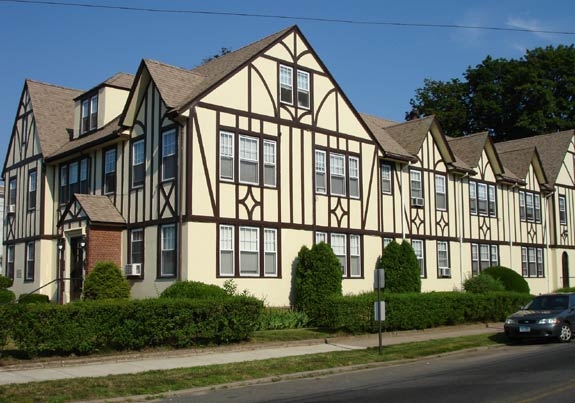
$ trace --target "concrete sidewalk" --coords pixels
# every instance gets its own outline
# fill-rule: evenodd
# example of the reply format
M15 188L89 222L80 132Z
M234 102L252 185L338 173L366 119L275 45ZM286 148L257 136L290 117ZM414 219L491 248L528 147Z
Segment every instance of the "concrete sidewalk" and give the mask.
M93 377L122 374L128 374L156 370L163 370L260 360L275 358L376 347L380 344L378 334L323 339L317 339L284 343L245 344L215 348L186 350L176 350L158 353L138 353L80 359L68 359L44 361L0 367L0 384L12 384L74 378ZM503 331L502 323L442 327L424 330L386 333L382 334L382 345L388 345L468 335L498 333Z

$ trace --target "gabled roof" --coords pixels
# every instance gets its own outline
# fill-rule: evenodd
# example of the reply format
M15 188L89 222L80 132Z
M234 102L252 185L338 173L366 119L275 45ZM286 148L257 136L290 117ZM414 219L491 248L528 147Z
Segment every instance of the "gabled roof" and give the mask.
M550 186L554 186L565 158L566 153L572 140L575 130L569 130L560 132L530 137L498 143L496 145L498 152L503 153L536 147L547 181Z
M359 114L374 135L376 140L383 150L385 158L396 159L408 161L415 161L416 159L394 140L385 129L386 126L393 125L397 123L384 119L363 113Z
M143 63L150 75L168 108L175 108L187 99L192 92L199 86L201 82L205 80L205 77L192 71L169 65L156 61L145 59Z
M26 79L26 86L30 95L41 151L44 157L48 157L69 141L71 129L73 131L75 98L83 92L81 91L48 84Z
M133 74L125 73L120 72L109 78L103 82L103 85L118 88L129 90L133 84L134 76Z
M75 199L77 200L90 222L98 224L125 224L125 220L119 212L108 196L100 195L74 194Z
M485 144L487 141L489 136L488 132L484 132L460 137L447 137L448 143L458 160L462 160L470 167L474 168L478 167L478 163L485 148Z
M412 155L417 155L422 146L425 139L433 124L435 117L433 115L422 118L409 121L386 127L386 131L391 135L393 139Z

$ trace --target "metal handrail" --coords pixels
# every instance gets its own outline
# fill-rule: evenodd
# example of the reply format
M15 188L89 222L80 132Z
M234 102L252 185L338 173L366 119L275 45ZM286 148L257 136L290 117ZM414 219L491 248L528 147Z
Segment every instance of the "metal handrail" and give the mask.
M75 280L82 279L82 277L66 277L62 278L57 278L28 293L22 294L14 301L12 302L5 302L1 304L5 305L15 303L19 303L22 298L35 293L40 290L50 285L55 282L70 280Z

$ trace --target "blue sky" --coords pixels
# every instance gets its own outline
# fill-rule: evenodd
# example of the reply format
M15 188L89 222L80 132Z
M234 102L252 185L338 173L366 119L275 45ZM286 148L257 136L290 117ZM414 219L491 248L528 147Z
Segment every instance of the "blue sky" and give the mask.
M89 89L118 72L135 73L142 57L186 68L192 68L224 47L234 50L293 24L297 24L348 97L358 110L401 122L417 87L423 87L423 79L447 80L461 76L467 67L477 65L488 55L497 58L520 58L527 49L562 44L574 44L575 35L512 32L506 31L318 22L288 17L299 17L419 24L464 25L554 31L575 31L575 2L571 0L544 1L540 0L425 1L419 0L403 1L365 0L343 1L293 0L285 2L265 0L246 1L136 0L76 0L75 3L217 12L280 15L288 18L247 17L183 13L159 13L29 4L0 0L0 160L4 159L25 78L77 89Z

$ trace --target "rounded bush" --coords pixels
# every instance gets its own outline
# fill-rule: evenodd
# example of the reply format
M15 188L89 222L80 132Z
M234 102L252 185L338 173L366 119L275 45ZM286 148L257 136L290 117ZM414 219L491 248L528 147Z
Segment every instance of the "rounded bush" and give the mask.
M511 269L503 266L492 266L482 271L482 273L488 274L492 277L501 281L506 291L512 291L522 293L530 293L530 289L528 284L526 280L518 273Z
M161 293L160 298L183 298L200 299L223 298L228 296L226 290L216 285L202 283L195 281L178 281L168 287Z
M84 282L83 297L86 300L113 299L129 299L130 295L130 286L128 282L123 276L121 271L115 263L111 262L98 262L87 276Z
M480 275L476 276L470 278L465 281L463 287L466 292L475 293L485 293L497 291L504 291L505 289L503 283L499 280L494 278L488 274L483 271Z
M0 289L0 304L10 303L15 301L15 295L13 291L5 289Z
M18 299L18 303L22 304L39 303L49 303L50 301L49 297L47 295L41 294L23 294L25 295L21 295Z
M0 289L6 289L12 287L13 283L13 279L3 275L0 275Z

